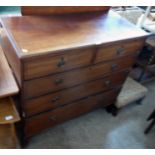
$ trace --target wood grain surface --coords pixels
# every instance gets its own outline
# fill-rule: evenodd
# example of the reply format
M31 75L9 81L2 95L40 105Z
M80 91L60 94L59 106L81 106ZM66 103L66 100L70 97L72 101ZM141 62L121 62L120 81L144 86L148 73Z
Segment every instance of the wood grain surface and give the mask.
M16 82L12 72L9 66L5 56L0 46L0 98L7 97L5 96L10 96L18 93L19 91L19 89Z
M58 107L58 106L67 104L80 99L96 94L103 91L107 91L115 87L122 85L125 80L128 73L128 72L124 71L126 72L121 72L112 74L109 76L107 76L98 80L94 80L94 81L82 84L75 87L70 88L60 91L42 96L29 100L25 100L24 105L25 112L27 115L28 116L42 112L46 110L50 110L50 109Z
M9 97L1 99L0 100L0 125L4 124L8 124L17 122L21 119L20 118L16 109L15 104L11 98ZM9 118L7 119L8 116L12 116L9 120Z
M45 77L35 79L26 81L24 83L23 91L25 95L24 96L25 99L34 97L46 94L47 93L51 93L55 91L58 91L65 88L69 88L80 84L83 84L92 80L96 80L97 79L105 76L114 72L120 71L122 70L129 69L135 61L135 56L127 56L129 57L124 57L124 59L118 59L111 62L105 63L101 63L91 66L73 70L68 72L52 75Z
M103 11L101 12L108 11L110 7L108 6L23 6L21 7L22 15L47 15L56 14L73 13L90 12Z
M68 105L57 108L52 111L46 112L26 120L25 129L25 134L26 138L28 138L40 132L45 129L56 125L61 123L65 121L81 115L88 112L92 111L92 110L100 107L104 107L111 104L115 102L116 96L117 96L120 89L115 89L105 93L101 93L97 95L93 96L91 96L82 100L78 101Z
M47 17L43 16L32 16L10 17L2 17L1 21L4 28L7 31L9 36L14 44L14 46L18 47L16 52L20 55L20 57L36 55L38 54L42 55L45 53L54 53L59 50L72 49L79 48L85 46L100 45L110 43L117 41L122 40L137 38L145 36L149 34L132 24L126 20L125 20L113 11L109 11L108 13L87 13L80 15L75 14L65 15L52 15Z
M19 142L17 138L15 124L16 122L20 121L20 118L16 109L15 104L12 99L13 98L7 97L2 99L0 99L0 149L11 149L20 148Z
M0 19L3 27L2 44L3 49L20 85L21 92L20 97L21 112L26 125L21 129L25 131L23 135L25 139L26 139L47 128L58 124L92 110L98 107L102 107L107 105L114 104L118 92L116 93L108 93L111 89L115 89L117 86L121 87L128 74L129 68L133 65L136 56L142 47L146 38L149 34L127 21L111 10L106 13L104 12L56 15L44 16L38 16L4 17ZM92 96L105 92L105 95L103 94L98 97L94 97Z

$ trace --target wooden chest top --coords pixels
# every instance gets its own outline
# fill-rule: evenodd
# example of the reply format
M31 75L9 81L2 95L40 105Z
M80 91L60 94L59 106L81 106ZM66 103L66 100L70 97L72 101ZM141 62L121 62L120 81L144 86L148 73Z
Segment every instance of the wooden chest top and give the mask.
M3 17L1 20L3 26L10 40L16 49L17 54L20 58L51 52L55 52L61 50L83 47L87 46L91 46L114 42L116 41L135 38L143 37L147 35L147 33L140 29L135 27L135 26L124 19L111 10L107 13L91 13L83 14L85 13L77 14L64 15L40 16L29 16L7 17Z

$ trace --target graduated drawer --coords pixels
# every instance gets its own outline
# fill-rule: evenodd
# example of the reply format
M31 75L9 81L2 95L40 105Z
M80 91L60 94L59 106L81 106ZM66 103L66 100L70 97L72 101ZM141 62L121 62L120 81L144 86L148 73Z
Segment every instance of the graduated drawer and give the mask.
M30 137L40 132L44 129L54 126L65 121L78 116L82 114L86 113L96 108L103 107L111 104L114 103L117 96L119 92L119 89L115 89L105 93L101 93L97 95L93 96L91 96L82 100L78 101L68 105L63 106L53 110L30 118L26 120L25 131L26 138Z
M129 68L132 66L135 61L135 56L129 56L127 57L122 58L124 59L119 59L111 62L105 63L100 63L92 66L79 69L78 69L64 73L57 74L50 76L42 78L40 78L24 82L24 98L29 98L34 97L45 94L51 92L57 91L62 89L67 88L92 80L96 79L100 77L105 76L105 74Z
M99 46L97 54L95 61L95 63L96 63L109 60L112 59L118 58L124 56L135 54L136 55L143 46L144 42L144 40L134 40L130 41L124 41L114 44L107 46Z
M37 98L26 100L24 102L24 109L26 116L31 116L38 113L54 108L58 107L58 106L70 103L79 99L81 99L90 95L91 95L104 91L108 90L122 84L126 78L126 77L128 73L127 71L123 71L123 72L113 74L109 76L96 80L80 85L70 88L62 90L61 91L46 95Z
M25 60L24 65L24 79L26 80L41 77L46 76L50 74L58 73L66 71L71 69L89 65L91 62L93 55L93 48L88 48L86 49L78 49L69 51L69 50L58 55L50 55L46 54L43 56L36 56Z

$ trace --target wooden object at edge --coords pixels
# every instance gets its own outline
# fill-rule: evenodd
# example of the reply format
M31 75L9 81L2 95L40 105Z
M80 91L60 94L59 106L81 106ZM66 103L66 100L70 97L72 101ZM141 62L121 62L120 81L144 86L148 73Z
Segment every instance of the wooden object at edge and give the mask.
M22 15L46 15L55 14L72 13L76 13L89 12L106 11L107 11L111 8L108 6L80 6L82 7L76 6L48 6L23 6L21 7Z

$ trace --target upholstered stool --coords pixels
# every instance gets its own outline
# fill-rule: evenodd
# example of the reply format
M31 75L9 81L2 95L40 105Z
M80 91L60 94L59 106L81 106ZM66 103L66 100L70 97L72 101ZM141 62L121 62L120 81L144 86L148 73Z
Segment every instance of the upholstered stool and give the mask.
M112 105L106 108L107 112L113 114L111 115L116 116L118 112L118 109L122 108L124 106L129 104L133 102L136 102L140 104L142 100L145 96L148 91L147 88L143 86L139 83L132 79L133 78L128 77L125 82L121 90L121 91L116 100L115 105Z
M134 80L132 78L128 77L125 82L120 93L117 98L115 105L118 108L120 108L130 103L135 102L135 101L140 103L141 101L145 96L148 91L147 88L142 85Z

